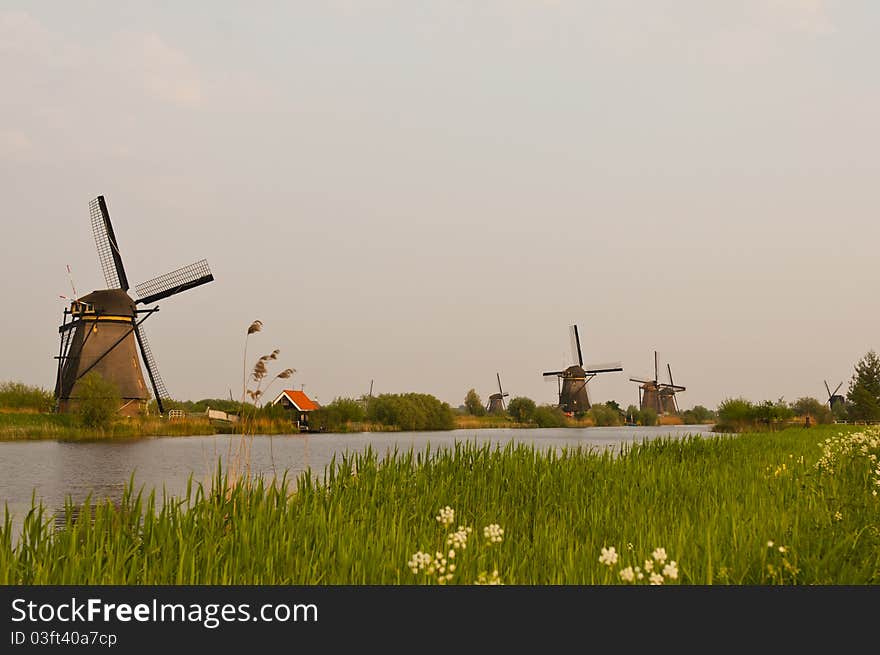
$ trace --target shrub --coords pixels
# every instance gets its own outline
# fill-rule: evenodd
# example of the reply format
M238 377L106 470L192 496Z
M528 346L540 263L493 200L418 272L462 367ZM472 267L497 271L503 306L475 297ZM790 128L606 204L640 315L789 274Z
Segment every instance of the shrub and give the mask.
M342 431L350 423L362 422L367 414L362 403L354 399L348 398L336 398L329 404L312 411L309 416L309 423L311 427L334 432Z
M719 425L730 430L740 430L754 423L755 416L753 404L744 397L724 399L718 408L718 413Z
M406 394L382 394L373 398L368 405L366 416L368 420L391 426L395 426L403 430L451 430L454 426L454 417L451 407L446 403L429 394L408 393Z
M599 404L591 407L586 414L593 422L594 426L614 426L622 424L621 415L619 411L607 404Z
M691 409L685 410L682 414L682 419L685 424L700 424L709 423L715 420L715 413L700 404Z
M645 408L644 410L640 410L639 415L639 423L644 426L654 426L658 424L658 417L657 413L654 409L650 408Z
M558 407L554 406L543 405L536 408L533 415L533 420L539 427L546 428L565 427L567 424L565 413Z
M52 410L54 406L54 394L40 387L27 385L20 382L2 382L0 386L0 407L18 410L30 410L42 412L47 412Z
M96 371L92 371L84 376L76 385L79 415L84 426L92 428L105 428L110 426L121 404L120 393L117 386L112 382L107 380Z
M816 399L811 397L803 397L792 403L792 410L799 416L811 416L818 424L830 424L834 422L834 416L830 408Z
M525 423L533 421L536 409L536 405L534 401L526 397L514 397L508 404L508 412L513 419L518 422Z

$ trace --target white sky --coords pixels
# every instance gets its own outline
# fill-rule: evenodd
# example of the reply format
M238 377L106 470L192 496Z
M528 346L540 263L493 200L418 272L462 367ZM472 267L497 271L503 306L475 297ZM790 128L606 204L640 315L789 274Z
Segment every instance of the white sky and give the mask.
M6 310L0 333L0 378L52 388L68 264L79 295L104 286L87 215L89 199L105 194L132 284L206 257L217 281L159 303L162 311L146 324L162 375L175 398L239 396L245 329L256 318L266 326L250 339L249 358L280 348L275 368L296 367L293 383L322 402L367 392L425 391L457 406L471 386L487 399L499 370L507 392L553 403L557 388L540 374L569 364L568 325L577 322L588 362L622 361L624 373L604 374L591 383L593 401L636 402L634 376L651 375L655 348L686 390L679 404L715 406L729 395L759 400L824 395L823 378L835 387L868 349L880 349L878 179L880 171L880 4L864 1L793 0L542 2L537 0L233 3L0 2L0 269Z

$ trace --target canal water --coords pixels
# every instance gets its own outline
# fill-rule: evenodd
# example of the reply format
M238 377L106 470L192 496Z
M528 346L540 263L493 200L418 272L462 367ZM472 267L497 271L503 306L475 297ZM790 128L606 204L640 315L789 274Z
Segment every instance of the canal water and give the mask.
M32 497L52 513L62 510L67 498L79 504L91 495L92 500L119 499L132 477L136 487L155 489L160 500L162 492L177 496L185 493L188 479L208 485L220 461L226 468L249 460L251 474L270 476L286 472L291 479L308 470L320 476L335 455L337 463L344 452L363 452L369 447L380 457L393 450L421 452L454 446L456 442L505 445L510 442L532 445L540 449L585 447L596 449L619 448L621 444L635 443L663 436L708 435L710 425L684 426L649 426L538 429L487 429L432 432L405 432L334 434L260 435L243 438L239 435L222 435L175 437L154 437L128 441L86 443L50 441L0 442L0 509L6 504L16 523L30 510Z

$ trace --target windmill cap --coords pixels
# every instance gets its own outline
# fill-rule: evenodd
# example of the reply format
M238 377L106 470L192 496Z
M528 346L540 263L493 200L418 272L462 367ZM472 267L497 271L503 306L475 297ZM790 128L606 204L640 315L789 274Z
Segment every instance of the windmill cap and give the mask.
M127 293L121 289L108 289L106 290L97 290L78 299L81 302L87 303L92 306L97 313L102 314L109 314L123 316L134 316L136 312L135 303Z

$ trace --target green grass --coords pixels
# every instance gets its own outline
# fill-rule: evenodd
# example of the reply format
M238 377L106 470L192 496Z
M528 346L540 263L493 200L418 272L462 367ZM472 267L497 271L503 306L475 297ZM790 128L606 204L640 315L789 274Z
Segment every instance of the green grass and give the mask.
M153 436L183 436L231 433L236 429L236 425L223 421L210 420L206 417L188 417L184 419L169 419L156 416L136 417L119 417L106 429L83 426L80 417L74 414L19 412L0 412L0 441L40 440L87 441L132 439ZM249 434L289 434L297 431L289 420L257 417L244 422L243 427Z
M617 456L579 449L553 453L521 445L498 448L468 444L435 452L396 452L384 459L373 453L348 456L327 470L320 484L307 475L274 484L228 480L219 470L211 490L193 484L184 499L161 499L129 490L120 503L68 509L65 526L57 531L44 511L36 506L26 519L19 539L8 516L0 532L0 584L392 584L436 581L437 574L413 573L407 564L416 551L448 553L445 537L459 526L471 526L467 549L457 549L452 584L470 584L496 569L504 584L596 584L620 582L619 571L627 565L642 565L656 547L663 547L679 569L678 584L874 584L880 581L880 509L870 455L880 452L880 429L869 439L832 459L833 471L815 466L823 456L822 441L856 430L835 426L705 438L660 439L627 448ZM503 542L489 545L482 528L495 522L504 529ZM614 546L620 559L612 568L599 562L601 548ZM447 504L455 510L454 523L446 529L434 517Z

